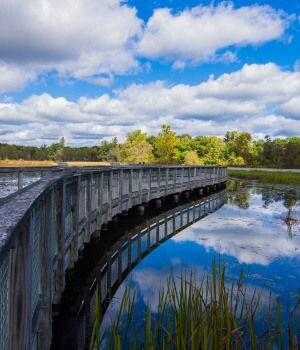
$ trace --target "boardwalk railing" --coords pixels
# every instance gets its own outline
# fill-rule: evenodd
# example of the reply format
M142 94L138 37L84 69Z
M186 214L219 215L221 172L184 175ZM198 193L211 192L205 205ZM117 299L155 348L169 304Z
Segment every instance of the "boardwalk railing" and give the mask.
M74 267L79 253L90 240L91 235L99 235L102 227L114 216L136 205L140 205L153 199L192 190L198 188L208 188L226 183L227 169L223 167L214 167L136 166L134 167L99 168L73 171L65 174L50 173L39 181L3 199L0 208L0 349L49 349L51 341L52 304L58 304L65 286L65 271Z
M43 177L48 175L51 173L61 172L66 168L62 167L56 166L54 167L6 167L0 168L0 198L4 198L17 191L39 180Z

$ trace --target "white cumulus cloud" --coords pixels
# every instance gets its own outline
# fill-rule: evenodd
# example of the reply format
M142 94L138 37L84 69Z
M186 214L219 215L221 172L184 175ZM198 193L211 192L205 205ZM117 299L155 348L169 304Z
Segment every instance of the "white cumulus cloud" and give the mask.
M192 136L203 135L214 135L223 136L227 130L245 130L260 137L267 134L280 137L297 135L300 128L299 113L297 107L300 101L300 72L284 70L272 63L262 65L246 65L238 71L216 77L211 76L208 80L197 85L180 84L171 86L162 81L158 81L146 84L133 84L122 90L116 90L113 95L104 94L94 98L81 97L76 101L70 101L64 97L54 97L49 94L33 95L20 103L4 102L0 103L0 131L3 141L30 144L50 143L61 136L65 136L68 144L78 145L99 144L100 138L108 138L117 136L121 142L127 133L140 128L150 134L157 134L162 124L169 124L179 134L189 132ZM26 129L32 132L26 133Z
M3 75L7 81L16 69L25 71L29 69L34 71L38 74L55 70L62 76L73 77L89 81L93 83L107 85L111 80L111 74L123 74L137 69L139 65L133 54L132 45L136 38L140 34L142 21L137 17L135 9L128 6L120 0L66 0L62 2L58 0L29 0L25 2L20 0L10 1L4 1L0 2L0 61L11 65L11 71ZM23 86L27 76L23 76L23 80L6 87L5 91L13 91Z
M179 13L173 13L171 9L165 8L156 10L146 25L142 38L138 45L139 55L154 59L162 58L166 60L174 62L173 68L183 68L186 62L195 63L213 60L219 60L222 54L225 61L231 61L235 59L235 54L227 50L225 54L219 51L232 46L242 47L249 45L260 45L269 41L282 38L292 18L280 11L275 10L269 6L258 6L260 5L246 6L235 9L232 2L225 1L216 6L212 5L208 6L198 6L191 9L187 9Z
M107 86L113 83L115 75L131 74L149 70L149 64L140 64L140 59L164 60L169 61L174 69L183 69L189 64L196 64L213 60L225 62L234 62L238 58L237 47L256 46L272 40L282 39L287 29L294 17L268 6L253 5L234 8L233 2L223 2L218 5L198 6L175 14L171 9L161 8L155 10L149 20L145 22L137 16L137 10L122 0L66 0L62 2L58 0L13 0L15 1L3 0L0 4L0 73L2 78L0 84L0 94L22 89L26 83L53 72L61 78L80 80L93 84Z

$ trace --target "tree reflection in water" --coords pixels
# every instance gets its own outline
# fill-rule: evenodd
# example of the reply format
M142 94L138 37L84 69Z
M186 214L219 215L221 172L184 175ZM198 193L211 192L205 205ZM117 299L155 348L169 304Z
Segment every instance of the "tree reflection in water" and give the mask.
M293 188L288 185L278 185L260 184L255 181L235 180L229 180L227 183L228 197L227 204L235 205L242 209L248 209L250 206L251 197L254 195L261 195L263 203L263 207L267 209L272 203L282 202L283 206L287 209L286 213L277 217L279 219L286 225L287 231L287 236L290 240L295 235L300 233L300 216L299 212L300 202L300 189L296 187Z

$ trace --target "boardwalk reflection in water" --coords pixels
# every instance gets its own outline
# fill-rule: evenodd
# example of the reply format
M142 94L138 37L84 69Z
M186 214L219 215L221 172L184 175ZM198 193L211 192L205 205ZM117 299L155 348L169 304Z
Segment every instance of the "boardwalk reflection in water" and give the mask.
M211 262L213 258L226 262L226 270L225 283L230 291L232 279L237 281L243 268L247 285L247 292L250 302L255 291L260 294L260 301L261 313L256 320L259 340L264 333L266 328L264 312L269 309L270 294L275 304L278 299L282 304L282 323L283 329L287 329L290 321L292 311L299 301L300 269L300 186L290 186L259 184L255 182L244 181L235 183L231 193L229 180L227 185L228 197L227 203L211 215L186 228L163 244L144 259L139 264L123 283L114 296L116 302L106 312L103 325L110 326L110 318L116 315L120 307L118 303L121 299L126 286L130 281L132 288L138 290L134 307L137 311L133 316L134 324L142 325L146 308L150 303L154 319L160 302L158 291L166 288L166 281L170 274L171 268L179 289L181 271L189 272L194 270L200 278L206 274L211 274ZM284 331L282 339L283 349L289 348L288 341L288 332ZM299 312L296 317L299 323ZM139 334L143 336L142 330Z
M142 259L163 242L220 207L226 202L227 192L224 190L206 197L196 199L181 205L176 205L166 201L164 210L155 208L152 202L144 217L129 217L121 219L119 223L112 223L107 234L103 235L97 245L95 242L85 248L86 259L76 266L74 278L69 281L61 305L61 314L54 320L54 337L52 345L52 349L75 349L84 345L84 341L90 332L94 316L93 310L95 303L95 287L97 280L101 288L101 297L103 301L103 312L119 286L133 268ZM132 229L132 221L138 221L136 226ZM96 267L91 267L94 262L98 263ZM87 271L91 271L87 279Z

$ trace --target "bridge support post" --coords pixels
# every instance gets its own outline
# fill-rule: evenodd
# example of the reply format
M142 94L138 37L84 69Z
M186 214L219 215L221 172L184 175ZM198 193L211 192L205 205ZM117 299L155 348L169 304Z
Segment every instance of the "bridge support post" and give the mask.
M184 198L188 199L190 196L190 192L189 191L185 191L184 194Z
M101 231L107 231L108 229L108 222L104 222L106 223L103 223L101 227Z
M178 203L179 201L179 194L174 194L173 199L174 203Z
M99 238L100 238L101 234L101 230L98 229L95 231L94 232L92 235L92 237L96 239Z
M157 199L156 198L155 203L156 208L161 208L162 206L162 200L161 199Z
M142 215L141 216L145 214L145 206L143 205L138 205L137 208L138 215Z

